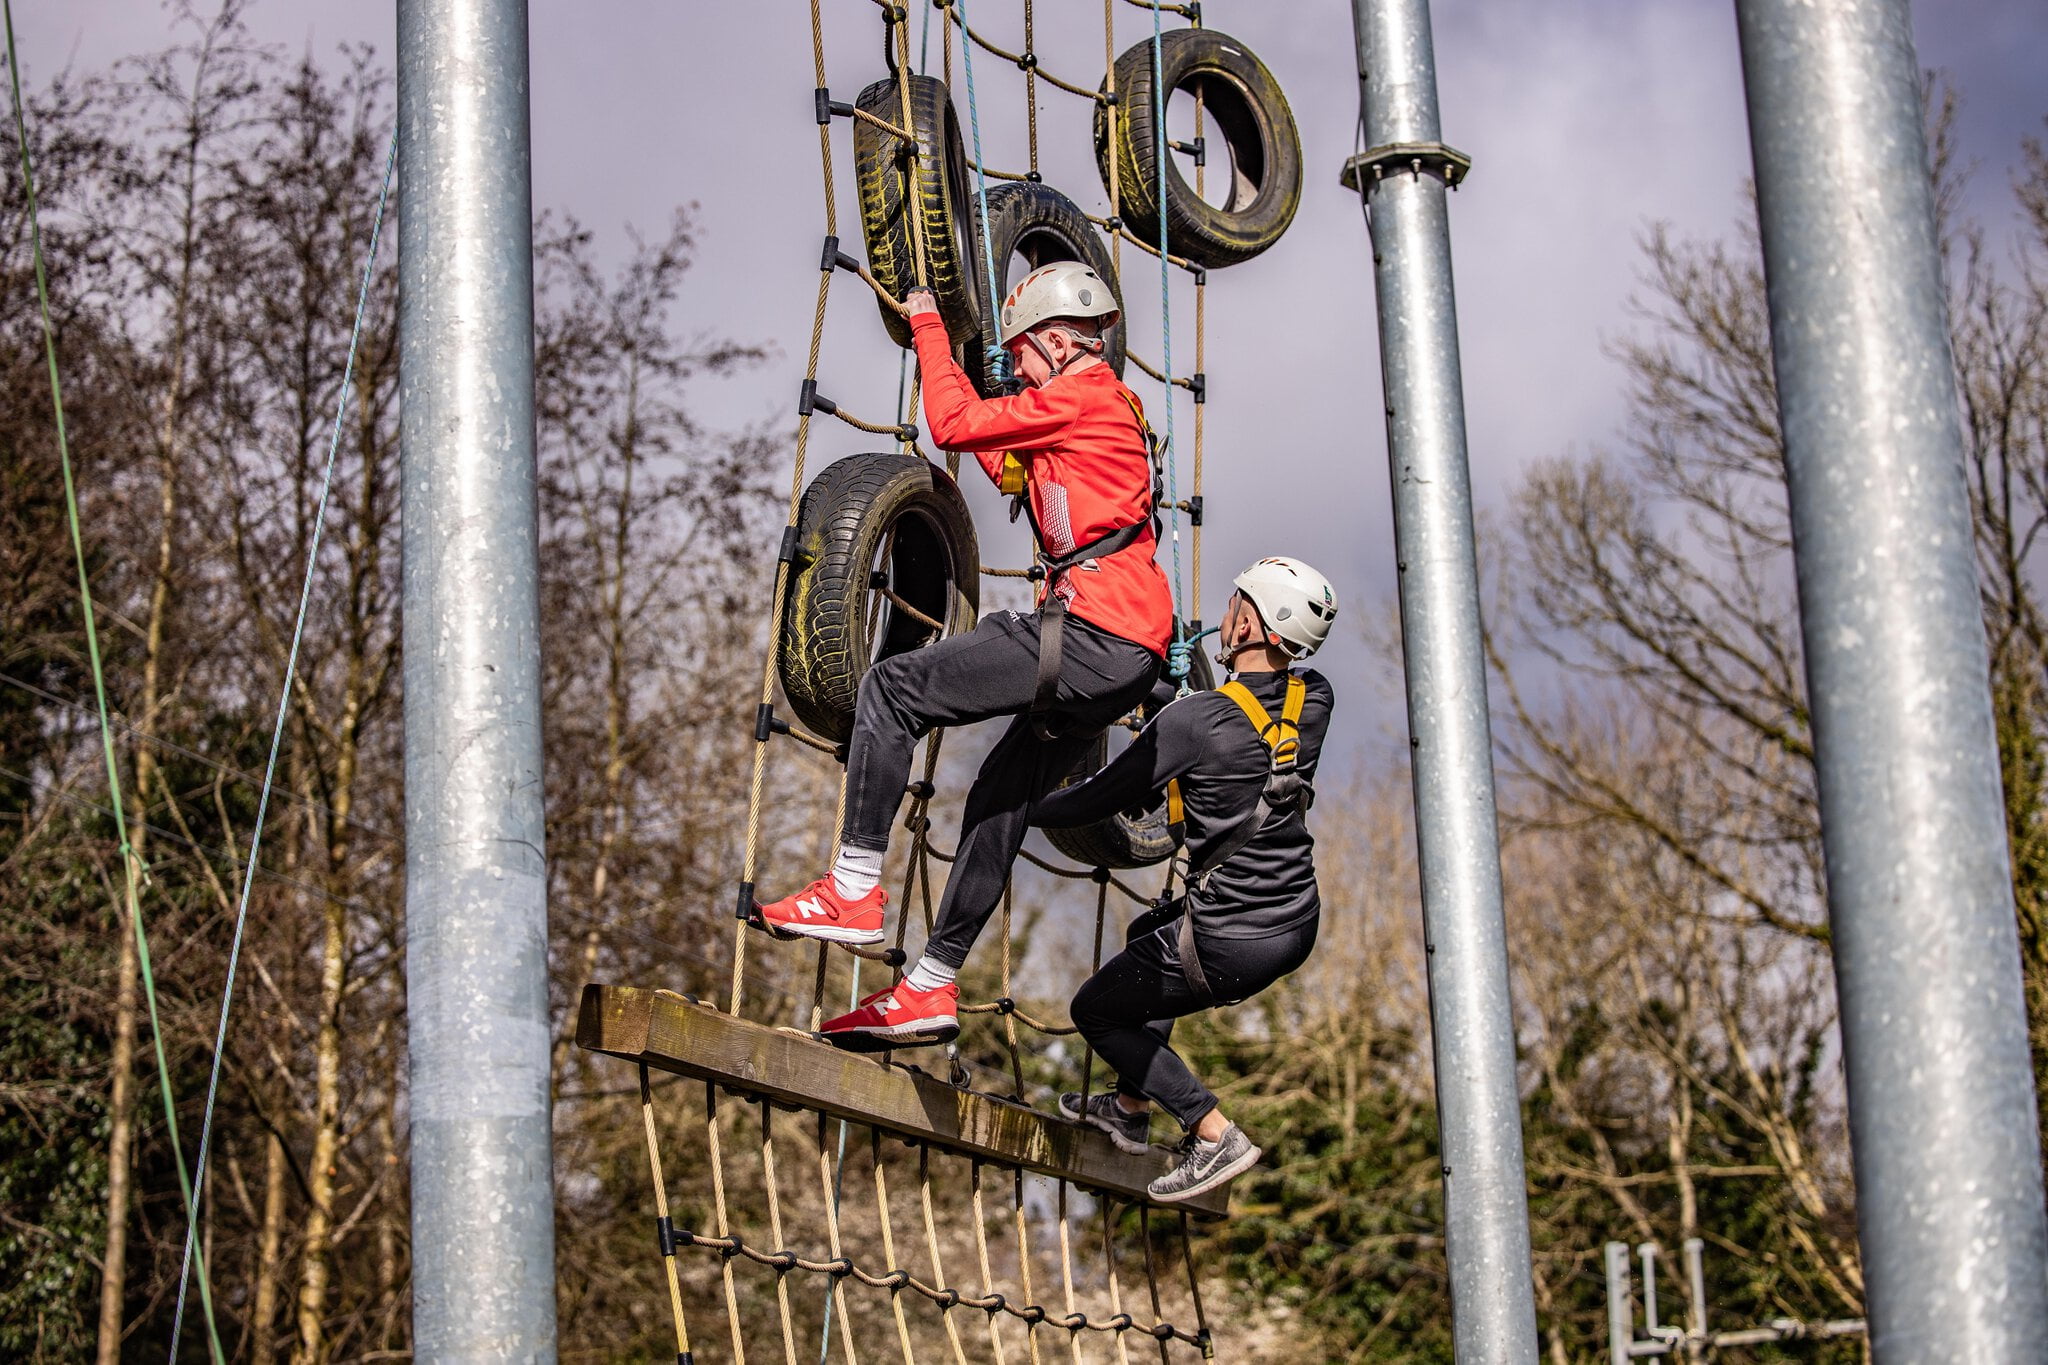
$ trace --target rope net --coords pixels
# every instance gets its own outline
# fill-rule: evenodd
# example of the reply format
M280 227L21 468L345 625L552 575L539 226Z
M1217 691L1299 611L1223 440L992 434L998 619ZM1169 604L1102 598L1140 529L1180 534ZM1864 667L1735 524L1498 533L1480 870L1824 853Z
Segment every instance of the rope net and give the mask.
M863 1349L915 1363L919 1321L936 1316L951 1360L1084 1360L1083 1341L1107 1338L1120 1365L1155 1348L1161 1361L1213 1354L1185 1211L1163 1211L840 1119L787 1108L743 1087L651 1077L639 1068L645 1131L679 1362L693 1359L686 1302L722 1307L732 1360L746 1361L749 1341L792 1364L812 1352L855 1365ZM968 0L933 0L924 13L917 71L927 69L935 14L945 85L964 76L979 227L976 267L989 276L991 303L1001 298L1002 272L989 253L986 180L1040 181L1040 88L1099 105L1116 139L1116 11L1125 4L1150 12L1155 59L1162 13L1200 24L1199 5L1103 0L1103 81L1099 90L1049 71L1038 61L1036 0L1021 0L1022 50L1006 50L968 21ZM1132 365L1162 387L1172 570L1175 603L1189 602L1181 577L1181 515L1188 515L1192 583L1200 585L1206 272L1166 249L1166 223L1125 224L1115 156L1107 157L1108 214L1096 218L1120 276L1127 241L1160 262L1160 366L1130 354ZM843 270L900 315L901 305L867 267L841 249L832 124L856 119L902 142L918 160L945 154L890 121L829 99L822 0L810 0L810 33L826 236L798 411L783 549L776 568L770 620L781 622L792 588L795 539L816 415L832 416L860 431L893 437L905 457L926 458L914 420L920 396L914 365L902 372L895 422L863 421L818 392L830 287ZM935 918L933 866L955 856L934 842L932 817L944 731L929 733L903 822L910 839L890 948L817 944L807 1007L787 989L772 990L784 1031L810 1033L819 1028L836 974L846 978L849 1004L861 997L863 964L881 963L900 981L913 904L928 934ZM1025 1038L1070 1039L1077 1029L1024 1008L1015 997L1018 918L1013 884L1004 889L995 995L959 1006L961 1016L989 1017L1005 1070L975 1065L953 1044L944 1051L948 1082L979 1094L1025 1104L1032 1088L1026 1063L1071 1050L1070 1043L1036 1047ZM778 735L843 765L844 749L774 715L782 633L772 629L762 674L725 1014L740 1017L746 1005L770 751ZM1001 170L984 163L974 68L976 51L1023 72L1026 171ZM1101 966L1112 894L1147 908L1172 892L1172 869L1156 898L1103 868L1066 867L1025 850L1024 860L1056 878L1095 886L1091 968ZM672 1206L662 1175L663 1130L700 1139L710 1174L710 1200ZM910 6L874 0L901 110L910 110ZM1194 372L1172 373L1172 271L1193 280ZM1193 395L1191 497L1180 498L1173 412L1176 390ZM891 1179L914 1186L923 1244L896 1236L903 1196L890 1196ZM929 257L921 214L910 211L915 283L926 283ZM682 1091L684 1116L666 1126L657 1113L656 1095ZM1081 1047L1077 1087L1084 1098L1096 1089L1092 1050ZM1157 92L1161 155L1190 146L1165 141L1164 90ZM982 566L984 579L1030 579L1034 571ZM883 582L873 592L937 627ZM1124 1284L1144 1280L1143 1312L1126 1305ZM887 1295L886 1319L849 1285ZM842 766L832 831L845 813ZM1195 156L1194 189L1204 192L1202 157ZM880 611L869 611L870 658ZM916 1070L884 1052L879 1065ZM1204 115L1195 92L1196 147Z

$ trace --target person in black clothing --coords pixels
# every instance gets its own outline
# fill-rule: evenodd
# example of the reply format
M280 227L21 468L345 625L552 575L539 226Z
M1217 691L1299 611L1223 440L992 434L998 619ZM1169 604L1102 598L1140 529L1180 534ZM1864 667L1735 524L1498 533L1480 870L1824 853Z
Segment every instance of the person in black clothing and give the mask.
M1305 813L1332 706L1332 689L1319 672L1292 668L1325 640L1336 612L1335 596L1322 576L1298 559L1263 559L1239 576L1221 625L1219 661L1235 675L1223 688L1182 697L1164 708L1121 755L1092 777L1043 799L1031 821L1044 828L1076 828L1166 795L1171 813L1185 822L1185 893L1134 919L1124 949L1081 986L1070 1007L1075 1025L1119 1077L1112 1094L1062 1096L1062 1112L1106 1131L1123 1151L1146 1151L1151 1104L1158 1103L1187 1129L1181 1162L1149 1187L1156 1200L1186 1200L1235 1177L1256 1163L1261 1150L1221 1112L1215 1097L1170 1046L1175 1018L1250 998L1303 965L1316 943L1320 903Z

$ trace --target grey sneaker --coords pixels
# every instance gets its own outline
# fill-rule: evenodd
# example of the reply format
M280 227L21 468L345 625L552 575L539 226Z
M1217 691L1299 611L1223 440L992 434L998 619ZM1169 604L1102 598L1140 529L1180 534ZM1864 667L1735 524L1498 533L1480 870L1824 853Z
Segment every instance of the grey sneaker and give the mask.
M1182 1158L1173 1169L1149 1183L1148 1190L1153 1199L1162 1202L1177 1202L1195 1197L1234 1178L1252 1167L1263 1153L1234 1123L1228 1126L1221 1139L1214 1143L1204 1142L1190 1134L1181 1146Z
M1127 1113L1117 1102L1114 1093L1099 1093L1088 1097L1084 1108L1082 1095L1068 1091L1060 1097L1060 1111L1068 1119L1087 1123L1107 1133L1117 1148L1129 1154L1142 1154L1149 1150L1148 1134L1151 1117L1151 1108L1136 1114Z

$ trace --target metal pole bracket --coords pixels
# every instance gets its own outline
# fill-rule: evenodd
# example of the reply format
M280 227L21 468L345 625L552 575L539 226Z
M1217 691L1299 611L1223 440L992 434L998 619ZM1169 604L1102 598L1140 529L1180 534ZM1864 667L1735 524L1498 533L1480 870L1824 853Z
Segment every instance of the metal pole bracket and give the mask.
M1375 182L1389 172L1407 171L1418 176L1426 169L1440 175L1448 188L1457 188L1469 174L1472 163L1470 156L1441 142L1402 142L1382 145L1350 157L1345 164L1340 179L1344 187L1363 194L1367 188L1363 178L1369 171Z

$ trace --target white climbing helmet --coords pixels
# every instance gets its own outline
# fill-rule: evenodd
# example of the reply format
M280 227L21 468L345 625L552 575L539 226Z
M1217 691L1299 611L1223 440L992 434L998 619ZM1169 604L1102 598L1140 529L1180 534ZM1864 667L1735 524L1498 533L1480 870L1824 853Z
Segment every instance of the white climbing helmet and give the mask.
M1293 659L1311 655L1326 641L1339 608L1329 582L1308 563L1289 557L1270 557L1259 560L1235 578L1234 587L1257 609L1264 625Z
M1105 329L1121 314L1113 291L1093 268L1078 262L1055 262L1030 271L1002 301L999 340L1004 347L1034 326L1056 319L1092 320Z

